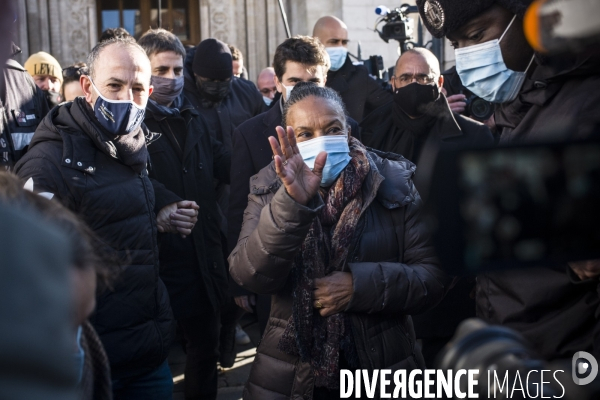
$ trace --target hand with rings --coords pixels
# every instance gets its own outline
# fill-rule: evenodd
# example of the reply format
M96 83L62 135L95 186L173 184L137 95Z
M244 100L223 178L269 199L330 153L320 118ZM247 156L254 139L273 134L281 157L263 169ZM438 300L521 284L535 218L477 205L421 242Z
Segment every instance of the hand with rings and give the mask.
M348 272L342 272L336 271L322 278L315 278L313 292L313 307L318 310L319 314L324 317L342 312L346 309L354 293L352 274Z
M294 131L292 127L287 127L287 132L280 126L276 128L279 140L274 137L269 137L269 141L274 155L275 169L287 192L295 201L305 206L317 193L321 182L323 169L326 162L327 155L324 151L318 154L315 161L313 171L308 167L301 156L297 145Z

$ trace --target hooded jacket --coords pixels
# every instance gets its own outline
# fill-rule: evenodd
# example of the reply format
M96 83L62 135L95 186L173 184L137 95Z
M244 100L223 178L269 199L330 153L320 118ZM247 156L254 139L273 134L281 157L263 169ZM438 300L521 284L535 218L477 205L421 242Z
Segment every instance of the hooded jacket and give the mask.
M182 198L195 201L199 206L198 222L189 236L183 238L179 235L159 233L160 276L169 290L172 309L177 319L196 316L208 311L215 312L220 308L221 301L227 290L228 283L219 227L220 216L217 205L213 179L217 179L221 182L229 183L229 172L231 161L230 153L215 139L210 136L208 129L196 110L181 94L176 107L167 108L159 105L152 100L148 102L144 122L153 135L154 140L147 145L151 160L150 176L165 185L167 189Z
M362 186L364 204L355 237L355 244L349 253L345 270L352 273L354 292L345 312L352 315L353 334L361 369L369 370L385 368L390 370L424 368L422 356L415 344L415 338L410 315L422 312L438 303L448 288L449 278L438 266L424 223L419 216L420 198L412 182L415 166L405 158L392 154L369 151L368 156L371 168ZM270 400L275 399L312 399L314 383L310 365L276 349L292 311L292 277L290 273L296 255L306 236L312 222L323 203L318 195L306 206L300 205L287 194L271 163L252 178L251 192L238 245L229 257L230 273L235 282L255 293L272 294L272 307L268 325L260 343L244 392L244 399Z
M600 101L600 50L593 53L586 53L578 56L546 58L536 55L537 66L531 75L524 83L517 97L513 102L500 105L496 108L495 119L497 127L501 131L500 142L504 143L549 141L585 138L595 133L600 123L598 108Z
M47 100L43 93L35 84L28 72L16 61L9 59L4 66L1 79L4 79L4 88L0 94L0 169L11 169L27 150L29 144L38 125L49 111ZM14 56L22 51L13 45Z
M112 378L116 379L139 375L157 368L167 358L172 332L172 316L167 292L159 276L155 198L153 186L145 169L139 173L121 162L118 153L109 151L112 142L103 142L100 128L83 97L54 108L40 124L31 142L29 151L14 168L21 179L33 178L35 191L52 193L57 200L81 217L96 234L117 252L124 265L113 290L107 290L98 296L96 310L90 319L102 341L110 361Z
M598 317L600 313L600 286L597 279L580 280L566 264L561 270L542 266L515 271L486 273L477 276L477 316L490 323L499 324L515 329L532 343L540 355L546 359L571 358L576 351L587 351L600 358L600 325ZM598 54L594 56L563 57L559 60L543 60L523 86L517 99L496 109L496 123L502 131L500 143L542 142L583 138L592 134L600 119L598 115L598 105L600 101L600 64Z

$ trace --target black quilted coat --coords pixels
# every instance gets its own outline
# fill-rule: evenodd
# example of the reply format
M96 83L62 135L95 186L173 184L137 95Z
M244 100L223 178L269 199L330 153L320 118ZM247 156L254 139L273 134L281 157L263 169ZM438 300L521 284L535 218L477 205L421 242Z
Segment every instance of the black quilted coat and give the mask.
M112 246L127 263L112 291L105 291L97 300L96 312L90 319L104 346L110 361L112 378L121 378L151 371L160 365L167 357L172 330L172 318L167 291L159 277L155 197L153 186L145 171L139 173L100 149L99 127L84 107L85 103L77 100L54 108L37 128L28 152L15 167L16 173L23 179L33 178L35 191L52 192L56 199L83 218L96 234Z

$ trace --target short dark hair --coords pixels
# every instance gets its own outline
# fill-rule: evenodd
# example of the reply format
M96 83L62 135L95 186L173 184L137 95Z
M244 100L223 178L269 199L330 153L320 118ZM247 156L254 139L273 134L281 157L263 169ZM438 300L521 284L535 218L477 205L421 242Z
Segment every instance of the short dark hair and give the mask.
M130 35L128 31L121 27L116 28L109 28L103 31L100 36L99 41L100 42L106 41L115 38L125 39L136 42L135 41L134 37Z
M92 49L88 55L87 61L88 69L88 73L91 78L95 78L95 63L103 49L111 45L116 44L120 46L126 46L135 48L141 51L145 56L146 54L145 50L134 41L117 37L113 37L113 38L100 42Z
M284 103L282 119L283 127L287 126L287 116L289 111L292 106L308 97L313 96L331 101L335 104L339 111L344 117L346 120L346 111L344 103L339 94L331 88L319 86L313 82L298 82L294 87L287 101Z
M274 57L273 64L276 76L281 81L286 71L286 62L290 61L308 65L321 66L325 67L325 73L330 69L330 61L324 47L319 40L313 37L298 35L287 39L277 47Z
M184 60L186 56L186 52L185 48L177 36L173 34L173 33L161 28L156 29L151 29L144 33L138 41L137 43L144 49L148 57L152 55L168 51L172 51L179 55L181 55Z
M235 61L243 60L243 55L240 49L235 46L231 44L228 44L228 46L230 50L232 56L232 60Z

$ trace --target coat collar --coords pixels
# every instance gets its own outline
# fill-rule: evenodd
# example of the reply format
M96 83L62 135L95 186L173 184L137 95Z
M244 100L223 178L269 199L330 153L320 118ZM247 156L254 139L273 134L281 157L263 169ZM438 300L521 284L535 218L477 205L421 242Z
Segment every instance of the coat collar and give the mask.
M263 131L266 137L275 136L275 132L270 131L273 126L278 126L282 124L282 112L280 104L276 104L263 114L263 118L262 120L264 127Z
M463 135L462 130L449 106L445 96L441 95L427 115L420 117L432 120L426 133L432 137L437 137L442 140L457 137ZM394 102L392 101L375 110L371 113L360 123L360 127L371 132L375 135L388 134L390 127L395 127L402 130L411 130L412 125L416 126L421 124L411 123L412 121L407 117L405 118L406 126L398 127L393 123ZM419 134L422 132L413 132Z

